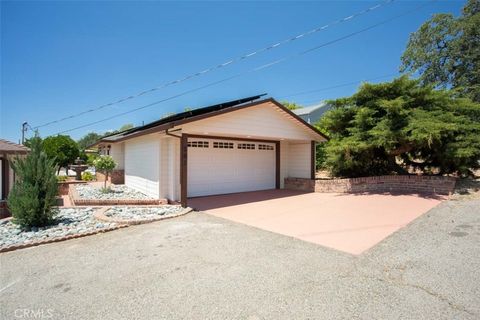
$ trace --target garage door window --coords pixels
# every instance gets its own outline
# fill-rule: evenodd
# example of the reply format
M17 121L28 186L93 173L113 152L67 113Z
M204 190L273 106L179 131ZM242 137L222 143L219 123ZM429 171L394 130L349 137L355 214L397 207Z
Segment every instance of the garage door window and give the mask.
M255 148L255 144L243 143L239 143L237 146L238 149L243 149L254 150Z
M274 150L274 147L272 145L260 144L258 146L259 151L260 150Z
M213 142L213 148L228 149L232 149L234 148L234 144L230 142Z
M192 141L187 143L188 147L204 148L208 148L209 146L209 142L207 141Z

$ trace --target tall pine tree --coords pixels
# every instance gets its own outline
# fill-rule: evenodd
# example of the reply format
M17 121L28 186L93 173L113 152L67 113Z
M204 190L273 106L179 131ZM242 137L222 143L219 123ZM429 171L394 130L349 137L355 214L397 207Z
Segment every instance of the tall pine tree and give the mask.
M474 169L479 167L480 153L480 105L465 98L456 98L448 91L434 89L428 86L422 86L418 80L412 80L404 76L393 81L379 84L363 84L357 93L350 97L331 101L334 107L321 120L319 126L327 131L331 139L326 146L326 166L337 176L363 176L389 174L403 174L413 169L425 173L468 175Z

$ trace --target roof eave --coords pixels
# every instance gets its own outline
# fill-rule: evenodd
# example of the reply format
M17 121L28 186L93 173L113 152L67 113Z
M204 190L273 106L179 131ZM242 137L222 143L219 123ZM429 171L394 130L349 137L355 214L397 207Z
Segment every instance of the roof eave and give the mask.
M123 137L113 140L102 139L88 147L92 147L102 143L115 143L120 142L141 136L149 134L163 131L188 123L200 120L243 109L270 102L287 113L314 133L322 138L317 141L319 141L323 139L328 140L330 139L322 133L316 128L308 123L300 117L284 106L279 102L273 98L268 98L263 100L255 101L230 107L191 117L158 125L144 130L140 130L130 134L126 133Z

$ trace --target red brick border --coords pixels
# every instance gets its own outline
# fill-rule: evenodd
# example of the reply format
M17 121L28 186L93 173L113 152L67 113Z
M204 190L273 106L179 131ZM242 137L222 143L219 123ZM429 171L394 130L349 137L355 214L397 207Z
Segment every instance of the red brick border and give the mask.
M84 199L80 198L77 192L74 184L71 185L69 185L69 196L73 205L76 206L109 206L120 205L124 206L133 205L161 205L168 204L168 199Z
M299 190L315 192L332 193L349 193L372 192L390 192L413 193L448 195L453 193L456 182L456 177L433 176L401 175L393 176L380 176L340 179L316 179L316 180L300 178L285 178L285 189Z
M157 218L148 219L142 220L135 220L119 219L106 216L104 213L110 209L110 207L105 207L94 213L95 219L105 222L122 224L127 225L136 225L154 222L164 220L181 216L186 214L194 210L188 207L184 209L178 213L170 215L165 216L161 216Z

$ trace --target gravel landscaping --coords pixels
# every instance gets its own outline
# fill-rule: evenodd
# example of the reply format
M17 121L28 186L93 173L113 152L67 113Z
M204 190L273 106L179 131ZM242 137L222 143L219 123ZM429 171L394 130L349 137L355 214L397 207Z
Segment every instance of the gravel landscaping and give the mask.
M0 220L0 248L18 244L24 244L36 241L45 240L53 238L79 234L116 226L116 223L110 223L100 222L93 217L95 209L89 207L85 208L60 208L56 220L57 224L39 228L33 228L30 232L23 231L9 220Z
M105 212L105 216L116 219L125 220L133 220L137 221L154 219L168 216L177 214L183 210L183 208L179 206L167 205L159 207L113 207Z
M88 183L83 185L76 185L75 188L78 195L80 199L110 200L130 199L133 200L149 200L154 199L142 193L128 187L124 185L111 185L111 192L102 192L102 188L98 186L89 185Z

